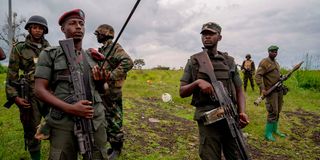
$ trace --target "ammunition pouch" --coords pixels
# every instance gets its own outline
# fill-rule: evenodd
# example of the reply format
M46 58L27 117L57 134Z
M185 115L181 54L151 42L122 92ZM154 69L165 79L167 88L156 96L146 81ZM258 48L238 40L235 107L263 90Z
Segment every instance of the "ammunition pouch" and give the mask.
M225 118L224 115L224 109L223 107L220 107L213 109L203 113L203 114L200 118L204 123L204 125L208 125L216 122L221 120Z

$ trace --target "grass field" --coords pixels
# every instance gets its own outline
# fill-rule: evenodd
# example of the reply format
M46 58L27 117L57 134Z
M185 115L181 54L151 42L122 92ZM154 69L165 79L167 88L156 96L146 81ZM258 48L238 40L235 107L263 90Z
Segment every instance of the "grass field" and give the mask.
M192 120L194 109L191 105L189 105L191 98L180 98L178 93L179 87L179 80L183 71L159 70L134 70L129 73L124 89L124 129L126 134L126 138L123 152L120 159L125 160L195 160L199 159L197 154L198 150L198 133L196 123ZM280 130L284 132L288 135L285 139L276 138L276 142L271 142L265 141L263 136L266 119L266 111L263 103L257 107L253 105L253 101L257 98L259 94L257 88L253 93L250 88L246 94L247 110L250 120L250 124L243 130L248 136L249 147L252 159L261 160L275 160L279 159L288 160L320 160L320 93L315 89L306 89L298 87L305 78L300 73L294 75L284 83L291 89L284 99L284 106L283 111L280 116ZM23 138L23 131L20 123L18 110L16 105L9 109L0 106L0 159L8 160L29 159L28 154L24 149ZM4 83L0 83L0 105L5 103ZM168 93L172 95L172 101L167 103L161 100L162 93ZM42 153L47 160L49 142L44 140ZM4 82L5 74L0 74L0 81ZM319 77L320 73L316 72L312 74Z

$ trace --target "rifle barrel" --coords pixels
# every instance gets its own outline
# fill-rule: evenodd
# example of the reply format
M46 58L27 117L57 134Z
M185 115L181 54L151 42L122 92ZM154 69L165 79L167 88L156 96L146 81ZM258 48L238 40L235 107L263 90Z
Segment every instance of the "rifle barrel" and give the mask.
M126 20L120 31L112 45L107 55L109 55L112 51L117 43L121 35L128 23L136 9L139 4L141 0L137 0L129 15ZM102 68L107 60L109 64L109 61L107 57L106 56L101 66Z

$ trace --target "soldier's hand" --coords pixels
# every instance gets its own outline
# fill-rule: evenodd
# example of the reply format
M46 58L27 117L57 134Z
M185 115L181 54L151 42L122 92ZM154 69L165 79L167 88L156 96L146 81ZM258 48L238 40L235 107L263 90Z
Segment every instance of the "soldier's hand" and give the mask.
M267 95L267 91L264 89L261 90L262 95L266 96Z
M29 108L31 106L29 102L25 99L17 96L16 98L15 96L15 104L16 104L21 107L25 108Z
M81 100L76 103L72 105L74 105L72 109L72 114L73 114L80 117L89 118L87 119L93 118L94 114L94 108L90 105L92 105L92 102L87 100Z
M198 79L197 82L198 80L198 86L201 90L202 92L207 94L212 95L214 92L212 85L208 82L202 79Z
M95 65L92 69L93 79L97 81L103 80L104 76L103 78L103 69L100 70L100 67L97 65Z
M245 113L239 113L239 124L241 128L243 128L249 124L249 120L247 114Z

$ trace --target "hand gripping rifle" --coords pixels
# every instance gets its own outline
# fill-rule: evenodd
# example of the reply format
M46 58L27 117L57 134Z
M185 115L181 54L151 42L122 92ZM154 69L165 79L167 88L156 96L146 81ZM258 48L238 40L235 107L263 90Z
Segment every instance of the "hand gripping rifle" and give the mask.
M273 91L279 87L281 87L282 86L284 81L285 81L290 77L292 73L300 68L304 61L301 62L295 65L291 71L289 71L289 73L281 77L279 81L274 84L271 88L267 90L265 95L262 95L255 100L254 103L257 106L261 103L264 98L265 100L266 95L267 96Z
M72 38L68 39L59 41L59 43L67 57L69 64L68 68L69 68L71 75L72 83L73 83L76 102L82 100L86 100L92 101L92 98L91 89L89 85L89 75L91 74L86 73L92 71L89 69L84 69L83 73L78 70L75 69L78 68L78 64L76 64L76 60L77 56L75 52L74 42ZM79 117L75 117L74 134L76 135L79 147L79 151L80 153L84 158L85 159L92 160L93 158L94 136L93 138L94 128L92 119L88 119ZM83 56L84 62L85 60L86 62L84 54ZM86 65L85 62L84 65Z
M214 71L211 61L205 50L195 55L195 59L199 62L199 72L205 74L209 77L215 93L213 98L219 101L220 107L214 109L207 112L202 116L204 120L205 125L211 124L223 119L226 119L229 129L233 138L236 143L239 154L241 160L248 160L250 159L249 155L244 139L242 132L238 123L239 121L239 116L236 107L225 89L222 82L217 80Z
M135 11L141 0L137 0L129 15L126 20L120 31L112 45L110 49L106 55L110 55L111 51L112 52L120 37L125 28L132 16ZM109 61L108 57L105 57L104 61L102 63L101 67L103 67L105 63L106 62L110 64Z

